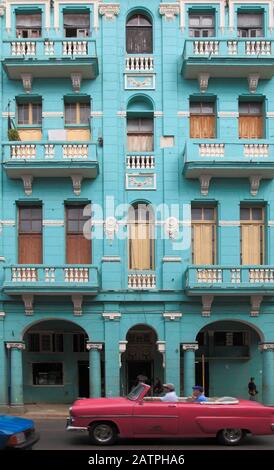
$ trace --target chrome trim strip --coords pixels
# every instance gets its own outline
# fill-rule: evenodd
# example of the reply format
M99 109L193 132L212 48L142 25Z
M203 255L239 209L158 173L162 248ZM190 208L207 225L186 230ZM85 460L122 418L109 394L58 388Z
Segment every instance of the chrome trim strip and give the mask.
M143 415L139 414L141 415L89 415L73 416L74 420L76 418L85 419L83 418L95 419L97 418L102 419L121 418L150 418L148 419L157 418L163 418L161 419L170 418L176 418L177 420L178 416L176 415L164 415L166 416L160 415Z

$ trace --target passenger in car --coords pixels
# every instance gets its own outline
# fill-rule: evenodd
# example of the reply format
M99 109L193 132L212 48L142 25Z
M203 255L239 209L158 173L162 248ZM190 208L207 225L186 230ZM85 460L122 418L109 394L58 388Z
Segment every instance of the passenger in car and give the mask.
M163 397L159 397L161 401L166 402L177 402L179 401L179 397L176 394L174 385L170 383L166 383L168 384L163 384L163 386L165 394Z
M203 387L201 386L194 386L192 387L193 391L192 396L188 398L188 401L193 402L197 402L197 403L201 402L205 402L209 400L208 399L204 394Z

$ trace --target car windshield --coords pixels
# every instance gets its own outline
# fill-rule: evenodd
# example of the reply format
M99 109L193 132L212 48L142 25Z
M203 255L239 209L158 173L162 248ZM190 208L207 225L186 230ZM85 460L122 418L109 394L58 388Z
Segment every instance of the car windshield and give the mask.
M138 399L138 398L145 389L144 385L140 384L139 384L133 388L129 393L127 396L128 399L133 401Z

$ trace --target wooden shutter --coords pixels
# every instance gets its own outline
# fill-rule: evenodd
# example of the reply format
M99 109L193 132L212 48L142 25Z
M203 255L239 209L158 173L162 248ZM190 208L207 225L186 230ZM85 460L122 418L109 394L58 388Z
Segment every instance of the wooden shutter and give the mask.
M25 206L27 207L19 207L19 223L18 246L18 264L42 264L42 209L36 206L31 207Z
M154 237L153 239L154 224L151 219L152 215L147 213L147 220L138 220L138 210L136 207L134 215L135 219L133 217L130 221L129 236L129 269L136 270L154 270Z
M192 226L193 255L193 264L199 265L210 264L214 264L214 254L215 248L214 244L215 236L214 232L215 228L213 224L194 223Z
M258 224L243 224L241 227L241 236L242 244L241 248L242 256L242 265L257 265L261 264L262 242L261 237L261 233L262 227Z
M190 115L190 137L199 139L206 138L215 138L215 116L213 115Z
M248 139L263 138L263 117L261 116L239 116L239 138Z
M83 232L83 226L85 222L89 220L90 216L84 216L83 213L84 206L68 206L66 212L66 260L67 264L91 264L91 240L85 238Z

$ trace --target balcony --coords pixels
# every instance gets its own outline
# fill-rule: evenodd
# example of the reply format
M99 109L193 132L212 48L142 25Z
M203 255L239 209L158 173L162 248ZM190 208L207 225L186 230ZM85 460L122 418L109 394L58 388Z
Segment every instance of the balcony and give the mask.
M4 142L2 146L3 148L3 166L8 176L12 179L22 179L23 181L26 194L31 194L33 178L38 177L71 177L75 194L80 194L81 188L81 183L83 178L95 179L99 172L99 166L97 156L97 146L95 143L81 142L49 142L33 141L25 142Z
M79 40L66 38L57 40L41 39L16 39L7 41L3 41L3 48L4 68L9 78L16 80L21 79L21 74L28 74L35 78L70 78L72 74L81 72L81 79L95 79L98 75L98 61L95 41L87 38Z
M155 89L155 77L154 60L153 56L141 55L130 55L125 57L125 89Z
M33 315L33 303L35 295L45 295L49 296L60 295L64 295L71 296L74 308L74 315L82 315L82 304L83 296L88 295L95 295L99 289L99 281L98 268L92 265L63 265L59 266L33 265L13 265L4 267L4 275L3 292L8 295L21 295L24 303L26 315Z
M141 290L156 289L156 276L154 272L148 271L139 271L138 274L135 270L134 273L129 273L128 276L128 289Z
M135 169L133 170L140 169L146 169L150 170L155 168L155 158L153 154L149 153L131 153L126 155L126 167L128 170Z
M207 196L211 178L249 178L251 195L256 195L259 189L260 179L274 179L274 146L267 141L261 140L256 142L248 140L241 140L235 143L222 141L213 139L206 140L191 140L186 142L183 157L183 175L189 179L199 179L201 184L201 193Z
M272 77L274 73L274 58L273 54L274 50L273 40L265 39L261 40L239 39L226 40L190 39L184 42L182 73L185 79L192 79L199 78L200 74L207 73L211 77L237 78L242 77L248 77L253 74L259 74L261 79L268 79Z
M225 297L238 296L250 296L250 316L258 316L263 296L274 296L274 266L261 265L259 266L244 266L200 265L189 265L186 272L185 291L188 296L201 296L203 305L202 316L209 316L211 311L211 307L214 297L227 296Z

